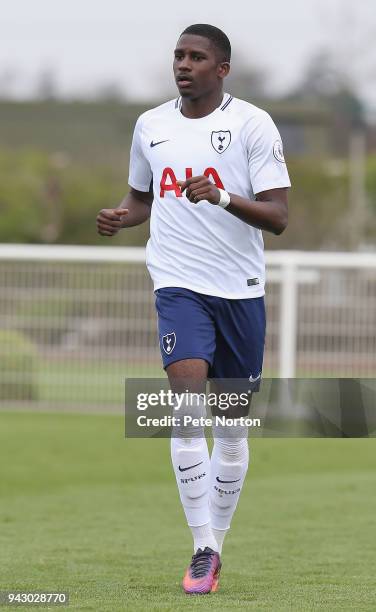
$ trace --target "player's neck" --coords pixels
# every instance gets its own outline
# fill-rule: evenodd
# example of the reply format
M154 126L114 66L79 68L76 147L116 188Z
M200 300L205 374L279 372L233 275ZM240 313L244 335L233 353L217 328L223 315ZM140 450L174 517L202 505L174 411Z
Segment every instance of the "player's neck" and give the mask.
M204 117L212 113L215 109L219 107L223 99L223 91L222 90L213 92L206 96L192 100L186 98L182 98L182 103L181 112L185 117L194 119Z

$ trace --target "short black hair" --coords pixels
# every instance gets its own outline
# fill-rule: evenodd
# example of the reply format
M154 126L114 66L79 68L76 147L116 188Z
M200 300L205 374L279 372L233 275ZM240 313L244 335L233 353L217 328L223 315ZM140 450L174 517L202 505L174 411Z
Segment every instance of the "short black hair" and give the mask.
M201 36L209 39L219 52L221 57L221 61L230 62L231 56L231 44L226 34L218 28L209 24L195 24L187 27L180 35L189 34Z

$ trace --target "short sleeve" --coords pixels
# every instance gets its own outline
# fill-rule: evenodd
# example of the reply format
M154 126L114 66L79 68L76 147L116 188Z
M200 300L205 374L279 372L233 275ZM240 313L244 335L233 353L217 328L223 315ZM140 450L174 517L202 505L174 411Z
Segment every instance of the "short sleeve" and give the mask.
M249 121L246 126L246 144L250 176L253 193L256 194L266 190L277 188L290 187L291 185L283 153L283 145L279 132L272 119L265 111L260 116Z
M137 190L147 192L149 190L152 179L152 171L149 163L144 154L142 147L142 116L137 121L135 126L130 153L129 176L128 182L130 186Z

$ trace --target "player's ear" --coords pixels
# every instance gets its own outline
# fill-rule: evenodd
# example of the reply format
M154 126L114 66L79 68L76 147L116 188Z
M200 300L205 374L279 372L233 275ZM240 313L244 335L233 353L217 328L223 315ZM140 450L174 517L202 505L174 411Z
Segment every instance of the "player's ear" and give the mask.
M218 66L217 73L220 78L224 78L229 74L230 70L230 63L228 62L221 62Z

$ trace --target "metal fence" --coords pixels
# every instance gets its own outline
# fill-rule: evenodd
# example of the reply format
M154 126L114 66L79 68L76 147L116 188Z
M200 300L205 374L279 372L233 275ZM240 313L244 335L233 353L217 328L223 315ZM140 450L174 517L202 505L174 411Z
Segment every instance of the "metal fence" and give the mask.
M2 245L0 249L0 402L6 407L16 403L44 406L48 409L59 407L120 407L123 402L124 378L129 377L163 377L159 352L152 285L145 266L145 250L141 248ZM267 316L268 322L264 374L270 376L293 377L330 377L339 376L376 377L376 254L275 251L266 253L267 269Z

